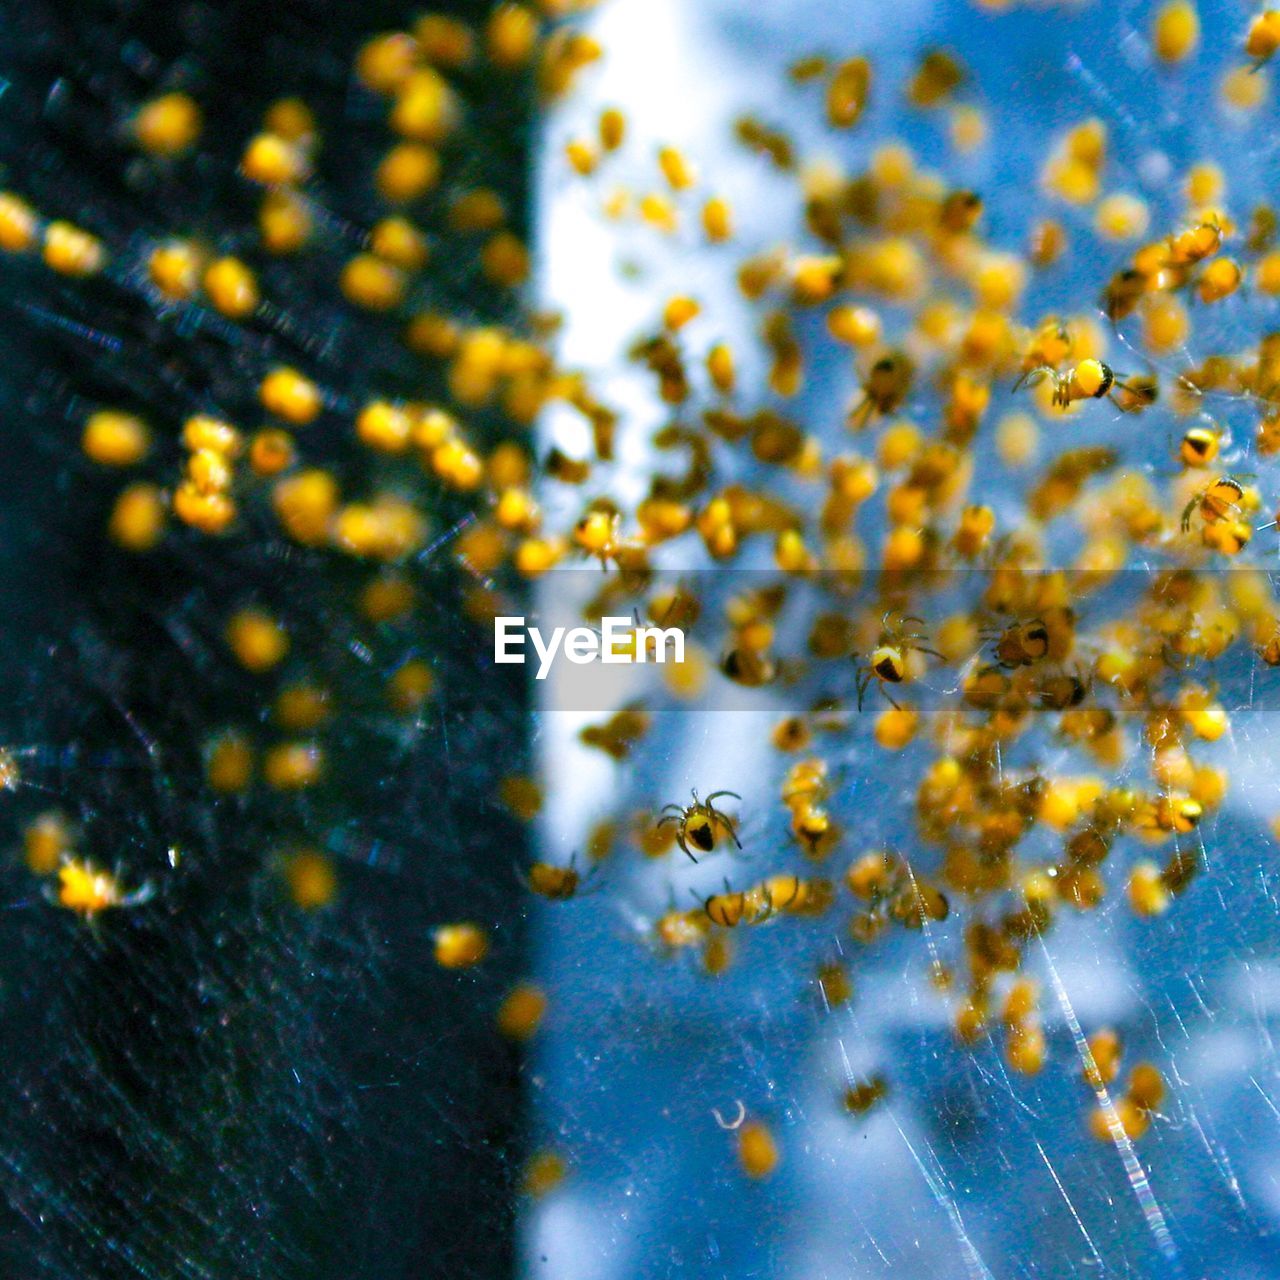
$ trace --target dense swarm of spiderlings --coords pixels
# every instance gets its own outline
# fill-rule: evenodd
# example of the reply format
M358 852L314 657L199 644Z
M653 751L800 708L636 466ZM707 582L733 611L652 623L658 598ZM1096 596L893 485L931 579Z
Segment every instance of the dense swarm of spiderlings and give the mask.
M961 949L933 961L932 977L963 1044L996 1036L1011 1071L1038 1074L1049 1052L1026 959L1057 919L1119 896L1138 917L1160 916L1192 888L1204 856L1201 821L1221 805L1231 779L1197 750L1232 728L1211 664L1253 646L1262 665L1280 662L1280 611L1264 568L1275 535L1263 463L1280 449L1280 339L1260 327L1247 343L1219 350L1215 312L1242 294L1280 294L1276 216L1269 204L1237 209L1211 155L1186 172L1182 213L1164 226L1126 185L1103 120L1082 119L1034 163L1043 212L1023 227L1020 252L986 240L983 196L922 167L902 143L862 138L870 162L854 173L806 159L801 144L775 126L744 116L736 140L796 180L805 230L792 244L744 248L735 264L738 293L755 314L758 344L741 350L718 336L704 298L680 292L654 305L655 327L628 350L671 417L652 437L653 454L687 453L687 471L653 476L647 495L628 510L608 489L615 423L595 432L596 457L557 464L550 477L583 493L576 524L536 541L557 562L592 556L615 572L591 605L702 624L700 650L668 679L669 692L692 703L725 679L747 689L784 687L827 665L845 672L842 694L778 721L771 742L783 759L777 792L747 794L734 811L753 868L729 867L722 891L673 906L651 923L660 953L697 953L711 976L733 962L730 940L794 916L830 916L838 932L869 948L888 929L922 930L959 915ZM715 158L660 147L642 184L622 112L604 109L594 132L569 139L562 160L632 243L638 227L673 246L734 244L736 212L715 187ZM788 69L834 132L856 131L873 94L901 94L913 110L947 112L956 155L985 146L992 129L959 54L926 52L904 85L880 85L871 58L805 57ZM864 851L832 815L851 738L867 729L881 752L928 744L908 846ZM1062 314L1028 314L1022 301L1036 275L1065 270L1079 223L1127 259ZM1105 1141L1141 1138L1164 1096L1158 1068L1142 1063L1125 1093L1101 1094L1090 1128ZM1219 82L1223 103L1245 113L1264 101L1273 13L1256 17ZM842 348L858 372L844 415L845 443L797 410L810 366L829 367ZM763 541L772 547L773 579L741 590L725 607L673 570L749 563ZM1172 69L1199 49L1196 6L1175 0L1155 13L1148 35L1154 60ZM1181 422L1162 471L1126 462L1123 439L1155 405ZM643 703L586 728L581 741L623 762L648 726ZM984 466L1026 476L1024 509L1016 521L971 495ZM766 1176L778 1157L767 1129L754 1119L738 1150L749 1176ZM658 812L633 816L633 844L650 859L670 853L673 832ZM845 966L818 959L818 983L828 1009L853 998ZM706 827L698 858L731 846L706 816L676 800L664 812ZM889 1081L848 1081L845 1106L856 1115L877 1104ZM1072 446L1070 427L1103 414L1115 443ZM1250 407L1252 439L1213 416L1226 399ZM793 847L752 846L751 831L774 830L777 806ZM1049 741L1053 763L1017 764L1020 743ZM1134 564L1145 570L1118 606L1115 589ZM823 873L796 874L796 851ZM699 781L723 786L711 762ZM955 571L973 570L958 597Z
M180 524L211 538L243 537L264 516L298 546L327 548L367 567L352 613L379 625L410 613L416 588L407 566L434 534L425 512L443 492L467 503L447 548L474 580L465 611L481 637L500 606L495 581L536 579L559 565L588 565L601 577L593 608L703 627L704 645L668 675L672 692L695 701L712 679L758 689L824 665L845 672L843 696L777 723L778 787L714 809L727 790L708 764L705 801L671 802L600 826L583 853L589 867L612 857L623 824L643 857L710 856L739 842L738 823L773 808L814 873L767 867L649 922L658 951L699 953L710 976L732 962L726 934L829 915L858 946L960 915L964 945L932 973L962 1042L1000 1036L1009 1068L1034 1075L1047 1057L1035 982L1020 972L1031 945L1060 918L1121 894L1139 917L1161 915L1195 887L1201 821L1222 803L1230 778L1196 753L1231 730L1211 664L1248 645L1264 667L1280 667L1280 606L1261 567L1275 540L1269 460L1280 451L1280 333L1262 332L1230 351L1206 348L1196 332L1243 290L1280 295L1276 211L1235 208L1211 156L1187 173L1183 216L1157 227L1145 202L1118 186L1106 124L1089 118L1064 131L1034 176L1051 207L1089 215L1098 239L1125 247L1126 261L1064 315L1025 314L1027 281L1071 258L1070 218L1048 215L1026 225L1018 253L987 242L982 193L955 186L888 139L852 174L808 164L793 139L755 118L738 122L737 141L795 178L805 229L797 242L739 256L736 286L758 317L759 348L749 360L723 340L702 341L698 297L659 299L653 327L623 356L645 370L671 418L652 438L655 457L688 456L684 473L655 469L644 498L629 506L608 487L620 415L554 352L555 318L527 310L509 326L475 326L424 301L435 238L418 214L429 203L450 230L472 237L485 281L518 292L530 265L497 194L452 180L448 140L466 118L450 77L478 61L505 72L533 65L543 92L559 96L602 51L551 2L536 10L508 2L480 30L431 14L358 50L355 77L385 104L387 146L370 177L385 209L330 284L341 304L386 316L397 339L443 374L447 395L434 403L374 395L350 405L297 366L258 369L254 421L190 416L175 440L113 404L86 412L80 446L90 462L121 477L105 537L144 556ZM12 190L0 194L0 249L74 280L105 274L163 306L202 307L234 326L288 303L264 292L256 260L305 257L319 228L308 187L321 137L305 101L266 103L259 133L244 139L240 176L261 195L246 251L226 254L180 234L111 244ZM229 727L206 744L209 791L304 793L327 771L326 728L346 713L340 689L277 678L292 641L285 624L251 605L228 602L224 642L238 664L261 678L271 737ZM629 142L625 116L609 109L555 161L599 195L601 217L667 238L691 226L708 245L734 245L735 212L709 181L713 160L662 147L643 190L617 186L608 175ZM957 154L983 146L991 128L958 55L927 53L905 85L883 85L870 58L807 58L789 69L833 131L858 130L871 94L902 93L913 111L947 111ZM916 854L860 847L831 815L836 744L864 733L886 754L928 742L931 756L916 781ZM86 917L143 905L151 893L50 811L26 828L26 860L52 902ZM1143 1135L1164 1096L1159 1069L1140 1062L1121 1085L1117 1037L1102 1028L1090 1040L1091 1129L1105 1140ZM1072 445L1071 423L1102 412L1135 424L1157 402L1184 422L1164 475L1126 468L1123 446ZM147 164L181 165L201 147L201 104L180 91L155 98L122 123ZM857 367L839 448L787 412L821 346ZM762 542L773 548L771 583L712 614L670 564L732 566ZM1280 17L1257 14L1221 83L1223 98L1242 111L1261 102ZM1016 528L971 496L977 441L992 440L1002 466L1030 477ZM325 908L341 888L332 860L306 847L281 858L281 876L300 909ZM1156 57L1173 68L1198 48L1196 6L1175 0L1159 9L1150 36ZM589 426L590 455L536 454L531 430L550 403L571 407ZM308 460L308 432L339 429L374 462L366 489ZM637 701L582 731L581 742L623 764L650 724ZM485 963L490 941L479 922L432 922L435 962L453 970ZM389 709L411 718L433 694L430 665L407 654L385 689ZM737 1126L737 1156L747 1177L767 1178L781 1156L769 1128L755 1117ZM537 862L511 882L555 903L584 896L575 866ZM500 1033L520 1041L536 1034L548 997L520 985L496 1013ZM1009 767L1004 761L1034 728L1061 744L1063 768ZM1254 434L1236 437L1209 413L1214 394L1247 400ZM540 785L513 775L498 798L522 820L538 814ZM860 1116L893 1087L887 1074L847 1084L843 1106ZM524 1186L543 1195L564 1176L563 1158L546 1151L531 1161ZM1106 591L1133 561L1154 567L1120 610ZM844 967L818 964L827 1006L855 998ZM800 651L783 646L779 619L794 607L812 608ZM468 422L483 413L506 423L505 439L486 447ZM568 521L544 515L543 492L579 494ZM975 569L967 599L947 595L953 569ZM1112 854L1135 844L1150 851L1123 876ZM725 478L735 457L758 463L751 485ZM1067 528L1074 551L1066 564L1046 549ZM955 693L916 695L941 670ZM743 384L763 356L763 387Z

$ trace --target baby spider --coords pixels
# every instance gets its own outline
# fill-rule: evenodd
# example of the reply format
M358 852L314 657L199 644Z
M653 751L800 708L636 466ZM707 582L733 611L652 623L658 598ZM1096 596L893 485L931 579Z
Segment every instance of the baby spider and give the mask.
M86 859L70 858L63 862L58 871L59 884L57 888L47 887L44 893L50 902L79 914L92 924L95 916L101 911L111 908L125 908L142 905L153 897L154 887L148 883L129 893L125 892L117 875L96 867Z
M983 631L983 637L994 642L994 652L997 664L1005 670L1034 665L1048 654L1050 643L1050 631L1042 619L1037 618L1023 622L1014 622L1002 630Z
M1280 47L1280 10L1266 9L1257 14L1252 20L1245 41L1245 54L1253 60L1252 73L1256 73L1272 59Z
M1177 457L1184 468L1193 469L1205 468L1216 459L1221 448L1222 434L1215 426L1196 425L1189 428L1184 434L1178 448Z
M1176 267L1192 266L1215 254L1222 246L1224 232L1216 216L1187 228L1167 238L1168 254L1165 265Z
M713 792L703 801L699 800L697 790L691 791L693 803L688 807L673 802L664 806L658 827L670 822L677 822L676 843L695 864L698 860L689 847L690 843L701 853L710 853L715 849L720 829L727 832L739 849L743 848L732 820L715 806L715 801L724 795L741 800L739 794L724 790Z
M875 415L886 416L897 411L909 396L916 368L910 357L903 351L890 351L873 364L861 388L861 397L848 414L847 421L850 429L862 431Z
M574 543L584 554L599 559L602 568L607 570L610 560L616 558L623 549L621 514L610 506L593 506L575 524L573 532Z
M865 694L873 679L878 682L880 690L895 708L902 709L888 692L886 685L903 683L907 680L909 656L913 651L943 658L939 652L920 643L927 638L923 632L904 630L907 623L923 624L923 620L913 616L903 617L897 627L887 625L890 615L886 613L882 632L877 645L866 659L858 659L860 666L857 678L857 706L862 711Z
M1045 370L1056 371L1060 365L1070 357L1074 345L1071 333L1061 321L1052 319L1047 321L1033 337L1022 357L1022 373L1012 389L1015 393L1034 375L1041 373Z
M1118 407L1122 407L1113 394L1117 389L1132 391L1121 379L1124 375L1117 375L1106 363L1090 358L1063 372L1059 372L1050 366L1044 365L1023 376L1026 385L1033 386L1048 378L1052 380L1053 389L1052 402L1054 407L1065 408L1078 401L1089 398L1097 399L1108 398Z
M1232 475L1221 475L1194 494L1183 510L1180 523L1184 533L1190 530L1193 514L1198 507L1202 521L1209 526L1231 517L1237 517L1242 512L1245 489L1241 481L1252 478L1250 474L1239 473Z
M1037 704L1042 710L1060 712L1079 706L1084 702L1090 691L1091 683L1077 673L1064 672L1056 674L1052 674L1042 680L1036 692Z
M774 915L774 906L768 889L764 886L756 886L744 891L732 891L727 880L724 883L724 892L711 895L702 901L703 909L707 917L713 924L726 929L736 928L741 922L751 925L763 923Z
M575 852L567 865L536 861L531 864L527 873L522 873L517 866L517 876L529 891L550 901L566 901L578 895L580 886L585 882L576 867L577 857ZM598 868L592 868L586 879L587 884Z
M1133 268L1125 268L1112 277L1105 289L1101 301L1102 309L1115 327L1134 312L1149 290L1150 280L1146 273Z
M1112 401L1122 413L1131 414L1141 413L1156 403L1159 398L1159 386L1157 378L1150 374L1141 374L1130 377L1124 384L1117 381Z

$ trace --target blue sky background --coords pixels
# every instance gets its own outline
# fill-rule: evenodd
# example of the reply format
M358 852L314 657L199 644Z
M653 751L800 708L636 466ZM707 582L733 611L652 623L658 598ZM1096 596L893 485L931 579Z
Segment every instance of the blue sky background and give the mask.
M1276 698L1246 656L1216 672L1234 722L1230 737L1196 754L1231 771L1232 796L1202 829L1205 872L1165 917L1141 922L1123 901L1123 869L1150 851L1124 846L1108 865L1111 898L1093 915L1066 914L1027 962L1039 982L1050 1060L1037 1078L1009 1076L998 1040L964 1051L951 1033L951 1003L927 988L929 958L957 954L956 917L925 936L895 932L865 951L844 935L846 913L752 930L728 975L710 982L693 962L654 955L641 933L668 904L801 861L788 841L775 796L782 767L767 745L768 728L791 706L772 694L761 711L666 709L627 767L613 765L575 743L583 717L545 705L537 732L551 792L542 833L548 856L567 858L594 820L723 786L741 792L746 865L712 857L694 869L677 854L654 865L621 848L588 898L539 911L541 975L554 999L532 1069L537 1135L569 1158L571 1174L561 1191L526 1210L523 1227L526 1274L563 1280L679 1275L735 1278L1177 1276L1257 1280L1280 1276L1280 868L1267 823L1280 809L1274 742ZM746 108L793 131L802 152L857 170L887 136L907 141L923 165L983 194L990 243L1017 250L1038 215L1053 210L1071 229L1072 259L1028 290L1022 316L1089 309L1127 251L1094 240L1087 213L1052 206L1037 188L1038 170L1063 128L1094 115L1107 123L1112 147L1103 190L1132 190L1151 202L1153 231L1177 224L1187 166L1210 157L1223 166L1236 214L1277 195L1275 105L1243 120L1218 106L1217 80L1239 57L1249 5L1202 2L1203 42L1195 60L1172 74L1153 65L1146 38L1152 4L1026 5L994 17L961 0L738 3L612 0L597 23L608 54L602 72L548 125L540 187L540 274L545 297L566 309L565 356L596 371L626 415L618 484L642 487L648 431L662 414L613 353L655 322L653 298L684 288L709 301L702 335L740 337L751 330L731 287L734 255L603 226L595 208L604 189L567 177L559 146L590 128L601 104L621 104L631 117L640 190L657 141L687 144L712 188L730 192L742 227L738 250L793 238L799 215L789 186L729 142L731 120ZM830 757L839 778L833 809L850 833L828 870L838 876L855 853L887 843L911 851L911 810L924 749L887 758L862 726ZM1131 1158L1091 1137L1073 1027L1121 1031L1127 1069L1145 1057L1161 1066L1170 1096ZM920 53L937 45L957 51L973 75L962 96L989 112L991 140L974 156L951 155L944 114L907 112L900 89ZM1166 475L1182 424L1162 407L1138 419L1100 411L1044 428L1040 457L1096 440L1119 448L1124 466ZM865 122L845 136L823 128L816 90L790 87L783 72L793 57L817 51L871 56L877 83ZM774 1129L784 1157L776 1175L760 1185L743 1179L712 1109L732 1116L737 1100ZM835 451L855 374L843 363L812 367L804 395L789 407ZM1197 321L1197 350L1232 350L1280 321L1274 303L1248 295ZM978 443L974 494L1016 524L1024 482L997 464L989 433ZM857 991L851 1009L824 1012L813 977L818 960L846 957ZM862 1120L840 1111L842 1085L879 1069L891 1079L890 1101ZM1256 414L1245 401L1223 398L1206 408L1247 443ZM1024 746L1046 766L1088 770L1043 739ZM1116 368L1144 367L1135 352L1113 347ZM573 423L551 419L547 434L572 442ZM990 421L1014 407L998 386ZM1128 776L1149 786L1140 752ZM620 264L640 267L639 280L618 280ZM1067 564L1075 544L1051 545ZM1259 537L1259 563L1275 546Z

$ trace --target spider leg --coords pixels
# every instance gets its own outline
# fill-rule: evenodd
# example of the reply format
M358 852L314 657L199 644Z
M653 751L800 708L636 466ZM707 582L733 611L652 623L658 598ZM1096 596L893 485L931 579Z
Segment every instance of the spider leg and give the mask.
M718 810L713 810L712 813L715 818L728 832L738 849L740 850L744 847L737 835L734 822Z
M683 831L677 832L676 841L679 847L696 866L699 862L689 849L685 841Z
M1129 414L1139 412L1155 403L1155 399L1148 392L1117 380L1113 385L1113 389L1107 393L1107 399L1118 409L1123 413ZM1115 390L1122 390L1134 397L1137 405L1125 406L1115 396Z
M719 790L710 794L706 799L705 803L709 806L718 798L722 796L729 796L736 799L741 800L741 796L737 793L726 790Z
M580 874L580 887L574 896L583 897L598 891L604 886L597 878L602 866L601 862L592 861L590 866L585 872ZM576 871L578 850L574 850L571 854L569 868Z
M873 409L873 400L864 392L862 402L848 415L848 423L851 428L859 431L865 429Z
M148 882L124 897L121 901L121 905L127 907L133 907L142 905L148 902L155 896L156 890L154 885Z
M1048 375L1052 375L1054 371L1050 366L1040 365L1024 372L1014 385L1010 392L1016 392L1026 385L1032 386L1037 385Z

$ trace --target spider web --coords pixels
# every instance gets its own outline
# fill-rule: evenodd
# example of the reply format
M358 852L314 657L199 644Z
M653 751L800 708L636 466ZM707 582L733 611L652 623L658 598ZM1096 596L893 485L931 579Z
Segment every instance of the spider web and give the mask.
M957 1044L949 1001L932 988L932 964L959 954L961 920L860 947L840 911L816 921L773 920L735 940L728 972L710 980L693 958L648 946L653 920L730 882L737 889L781 869L807 873L775 800L789 761L768 745L778 720L805 709L810 687L778 693L714 689L692 708L664 695L660 681L593 703L583 687L538 689L540 751L550 790L542 831L547 857L581 847L599 820L658 809L663 802L728 787L741 794L742 858L721 853L690 867L678 853L655 861L617 854L580 904L546 907L537 936L542 974L559 999L535 1068L545 1082L535 1123L543 1141L563 1151L572 1173L563 1188L524 1215L524 1259L528 1275L620 1278L654 1269L717 1276L1280 1275L1275 837L1267 827L1279 807L1270 741L1277 693L1250 653L1214 666L1232 723L1227 739L1196 752L1230 774L1224 806L1191 839L1203 870L1185 896L1158 920L1138 920L1117 891L1092 914L1067 913L1027 951L1025 967L1040 983L1048 1053L1042 1072L1014 1075L996 1042ZM1182 179L1191 164L1209 158L1225 170L1227 199L1239 216L1271 197L1274 106L1238 119L1218 105L1218 77L1237 60L1248 6L1199 4L1202 53L1176 75L1153 65L1146 35L1156 5L1017 5L997 18L964 3L614 6L599 18L600 41L618 53L583 97L561 112L551 132L541 191L548 294L568 311L566 355L593 367L630 415L618 486L642 497L644 475L656 462L647 440L665 417L644 376L627 369L614 354L655 330L663 300L678 292L703 302L704 316L689 329L694 350L723 338L735 348L742 387L761 387L766 367L732 267L746 252L806 240L793 181L730 143L741 113L787 130L802 161L835 161L845 174L866 166L872 147L900 138L921 165L981 192L990 243L1018 251L1036 217L1051 213L1065 222L1072 245L1071 266L1033 278L1019 314L1080 314L1126 260L1126 248L1097 240L1088 214L1057 207L1039 191L1038 171L1063 130L1096 115L1108 126L1112 149L1105 189L1138 192L1150 204L1152 234L1183 217ZM928 750L880 751L855 716L846 736L816 744L835 778L829 809L847 833L828 874L839 877L845 855L888 845L932 868L913 833L915 787ZM640 193L654 185L652 156L659 144L679 145L701 167L705 189L727 194L742 228L732 258L700 244L695 207L685 230L666 242L644 230L606 224L598 214L612 181ZM1127 1065L1144 1058L1159 1064L1169 1094L1146 1138L1100 1142L1089 1134L1086 1113L1099 1101L1082 1079L1086 1037L1105 1025L1121 1033ZM1186 422L1161 405L1139 418L1105 408L1042 428L1040 455L1103 443L1160 486ZM944 120L906 111L901 88L924 50L957 51L972 75L966 94L993 123L990 142L968 158L949 150ZM812 91L786 85L791 61L819 50L836 59L864 52L874 64L875 88L864 121L838 136L819 126ZM1111 349L1115 367L1169 373L1210 351L1244 351L1274 324L1275 303L1256 293L1198 312L1193 350L1156 363L1123 341ZM813 358L803 393L784 407L833 452L850 444L841 423L858 377L848 361ZM559 146L588 133L601 105L624 109L633 137L629 157L593 188L567 175ZM626 697L644 696L653 722L622 766L584 748L583 724L601 723ZM1026 481L998 464L984 425L970 500L991 503L1003 529L1018 525ZM778 1170L752 1185L738 1166L726 1120L744 1112L769 1124L782 1153ZM717 571L687 558L666 566L692 584L707 616L754 584L750 570ZM1203 409L1230 432L1242 471L1258 409L1243 396L1207 396ZM1079 768L1038 732L1019 744L1006 768ZM845 1086L883 1072L888 1100L853 1118L839 1104ZM828 1009L816 979L817 964L837 959L849 967L855 996ZM1109 782L1149 786L1149 754L1138 751ZM1047 543L1051 564L1071 565L1079 544L1060 531ZM936 394L919 390L912 420L929 423L940 411ZM1117 587L1131 599L1150 583L1140 562ZM765 474L731 459L727 478L752 484ZM997 385L988 423L1017 407ZM923 695L933 705L954 691L940 675ZM544 608L561 609L559 583L543 588ZM552 419L551 438L572 440L574 424ZM1262 542L1250 562L1267 568L1274 553ZM1142 849L1124 849L1114 885Z

